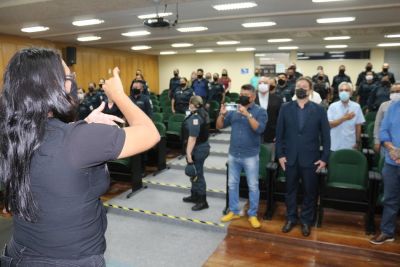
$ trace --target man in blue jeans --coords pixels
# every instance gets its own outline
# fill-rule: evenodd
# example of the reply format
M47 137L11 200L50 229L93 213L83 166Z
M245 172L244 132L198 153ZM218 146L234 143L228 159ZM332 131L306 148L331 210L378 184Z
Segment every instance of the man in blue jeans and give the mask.
M226 222L240 218L239 199L239 184L241 171L244 170L245 172L249 189L249 200L250 206L248 210L249 221L253 228L260 228L261 225L257 218L257 214L259 202L259 195L260 195L258 182L259 176L259 153L262 135L265 129L267 121L267 115L266 111L254 103L256 96L255 89L251 84L246 84L241 87L238 110L231 111L227 111L225 105L221 105L220 113L217 119L216 126L219 129L230 126L232 127L231 134L228 163L229 163L228 183L229 191L229 206L230 212L221 218L221 222Z
M381 244L394 241L397 216L400 208L400 101L398 100L392 103L385 115L380 130L380 140L385 149L385 164L382 171L384 188L383 213L380 227L381 233L377 235L369 241L373 244Z

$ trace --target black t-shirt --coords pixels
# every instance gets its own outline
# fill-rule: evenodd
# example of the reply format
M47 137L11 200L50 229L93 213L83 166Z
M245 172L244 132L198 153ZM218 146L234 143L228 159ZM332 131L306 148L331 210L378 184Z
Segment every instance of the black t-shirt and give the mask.
M44 138L39 148L34 152L31 163L30 177L31 189L38 208L37 219L36 223L29 223L14 215L14 238L16 242L31 249L41 256L65 259L77 259L104 253L106 246L104 235L107 226L107 222L105 210L99 197L106 192L109 186L109 176L105 161L116 159L121 152L125 139L125 132L118 127L99 124L88 124L84 121L68 124L63 123L57 119L49 119Z

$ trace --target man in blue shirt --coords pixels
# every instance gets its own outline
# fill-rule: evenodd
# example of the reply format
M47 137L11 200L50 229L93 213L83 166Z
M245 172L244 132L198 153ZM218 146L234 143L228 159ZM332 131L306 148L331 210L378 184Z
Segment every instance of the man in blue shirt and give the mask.
M197 79L193 81L192 86L193 92L194 90L195 95L201 96L203 100L203 104L207 102L208 90L208 82L207 80L203 78L203 69L198 69L197 72Z
M226 222L240 218L239 213L239 185L241 172L244 168L249 189L249 200L250 206L248 210L249 221L253 228L260 228L261 225L257 218L257 214L259 202L259 195L260 195L258 182L259 178L259 153L261 140L267 121L267 112L263 109L254 103L256 96L255 89L250 83L242 86L239 100L240 104L237 111L227 111L225 105L221 105L220 113L217 119L216 128L219 129L230 126L232 127L231 134L228 163L229 163L228 183L229 191L229 206L230 212L225 216L221 218L221 222Z
M383 213L380 227L381 233L371 239L370 242L374 244L380 244L387 242L394 241L397 215L400 208L400 115L400 101L393 101L384 117L381 125L379 137L381 142L384 146L385 150L385 164L382 171L384 188Z

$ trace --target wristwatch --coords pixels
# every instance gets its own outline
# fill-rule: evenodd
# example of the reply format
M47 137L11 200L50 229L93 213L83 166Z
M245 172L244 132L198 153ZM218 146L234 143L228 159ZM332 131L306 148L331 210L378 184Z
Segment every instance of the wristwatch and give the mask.
M249 115L247 117L248 119L253 118L253 116L250 112Z

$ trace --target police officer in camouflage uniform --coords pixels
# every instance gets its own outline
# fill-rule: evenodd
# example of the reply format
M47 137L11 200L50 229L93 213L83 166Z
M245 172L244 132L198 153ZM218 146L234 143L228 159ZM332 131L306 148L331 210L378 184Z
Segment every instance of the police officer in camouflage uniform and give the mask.
M188 110L190 97L191 98L194 94L194 93L193 89L188 87L187 80L184 76L180 80L180 86L176 89L172 99L171 102L171 108L173 113L180 113L184 114Z
M206 183L203 170L204 163L209 154L210 146L208 141L209 133L209 119L208 114L204 108L202 98L199 96L191 96L189 104L190 115L183 121L182 134L185 147L187 163L190 164L194 164L197 176L195 177L191 177L192 186L191 191L191 195L183 198L183 202L194 203L196 204L192 208L193 211L197 211L209 208L206 198Z

